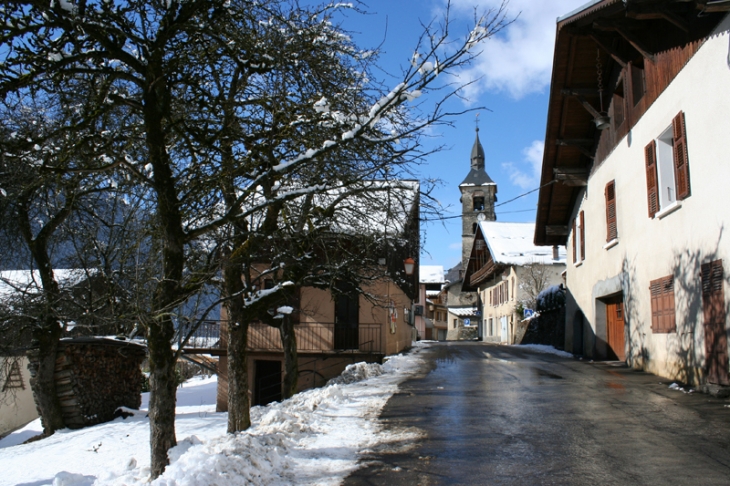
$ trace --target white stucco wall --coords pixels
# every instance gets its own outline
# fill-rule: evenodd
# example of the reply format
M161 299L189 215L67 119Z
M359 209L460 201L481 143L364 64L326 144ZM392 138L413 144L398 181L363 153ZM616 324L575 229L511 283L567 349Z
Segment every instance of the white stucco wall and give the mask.
M701 382L704 363L704 339L700 279L700 264L723 258L726 302L729 296L730 250L728 235L730 228L730 49L728 35L730 17L726 17L717 31L700 49L608 158L592 174L585 192L574 213L585 212L585 261L577 267L572 262L572 233L568 245L567 285L569 290L566 330L566 349L573 349L572 318L582 312L586 321L583 343L583 353L600 357L605 335L605 310L599 298L623 291L626 317L627 359L630 365L664 376L693 383ZM644 147L664 131L680 111L685 112L691 194L677 210L661 218L648 218ZM652 334L649 281L670 275L675 275L675 288L677 333ZM610 180L615 180L617 204L618 245L606 250L606 214L604 189Z
M4 373L0 374L0 437L24 425L38 417L29 382L30 378L30 374L27 368L28 362L27 358L21 356L20 361L20 369L23 381L24 389L18 389L6 390L3 394L2 390L5 384L7 378ZM12 358L0 357L0 370L7 370L6 362Z

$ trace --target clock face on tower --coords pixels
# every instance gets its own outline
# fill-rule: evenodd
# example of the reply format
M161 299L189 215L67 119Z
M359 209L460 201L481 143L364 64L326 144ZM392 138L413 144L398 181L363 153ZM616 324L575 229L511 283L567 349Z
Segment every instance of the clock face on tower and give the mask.
M478 221L484 221L486 218L485 214L483 213L479 213L477 216Z

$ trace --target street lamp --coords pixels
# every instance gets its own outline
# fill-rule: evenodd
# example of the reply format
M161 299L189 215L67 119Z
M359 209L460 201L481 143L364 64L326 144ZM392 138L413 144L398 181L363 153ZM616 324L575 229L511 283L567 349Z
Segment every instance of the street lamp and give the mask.
M405 262L404 263L405 271L406 275L410 276L414 274L413 273L415 268L415 261L410 257L403 261Z

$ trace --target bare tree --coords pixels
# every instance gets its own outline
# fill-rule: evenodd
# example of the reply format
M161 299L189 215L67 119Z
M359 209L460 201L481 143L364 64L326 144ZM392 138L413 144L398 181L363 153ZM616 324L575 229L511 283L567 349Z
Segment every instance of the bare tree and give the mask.
M283 282L264 296L245 279L253 265L269 252L269 262L279 261L268 242L287 218L287 203L337 187L344 193L356 191L359 181L407 176L408 167L426 155L418 141L422 128L449 122L445 102L459 93L459 86L449 88L448 73L471 60L478 42L497 32L504 24L502 8L479 18L465 40L450 46L448 18L442 27L426 25L410 66L395 86L385 87L372 80L372 55L358 50L332 21L331 13L344 4L304 8L294 1L212 0L131 0L119 4L102 0L80 2L15 2L0 11L4 24L0 94L5 98L58 100L64 135L83 141L84 157L56 172L42 163L43 170L72 177L103 175L135 185L147 199L149 251L140 252L138 266L157 273L134 291L138 297L137 318L148 340L150 371L151 476L156 479L168 464L167 450L175 444L175 363L181 351L172 347L179 310L215 280L223 267L226 301L234 326L229 343L245 353L246 317L237 315L287 290ZM242 397L240 415L232 429L247 427L247 402ZM418 103L431 92L445 89L426 111ZM238 395L246 389L244 374L237 367ZM313 206L307 211L327 217L329 207ZM72 154L78 147L65 147L59 154ZM79 85L88 96L79 103ZM47 295L56 293L49 279Z

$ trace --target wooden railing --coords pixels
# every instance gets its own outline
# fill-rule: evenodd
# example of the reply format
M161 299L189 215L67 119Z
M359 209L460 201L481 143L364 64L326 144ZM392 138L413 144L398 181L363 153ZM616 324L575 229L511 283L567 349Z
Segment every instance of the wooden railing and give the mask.
M382 353L381 338L382 325L378 324L361 324L355 328L349 329L340 327L336 328L334 323L304 323L294 325L298 351L352 351ZM248 349L254 351L282 351L280 334L278 329L261 323L256 323L249 326Z

